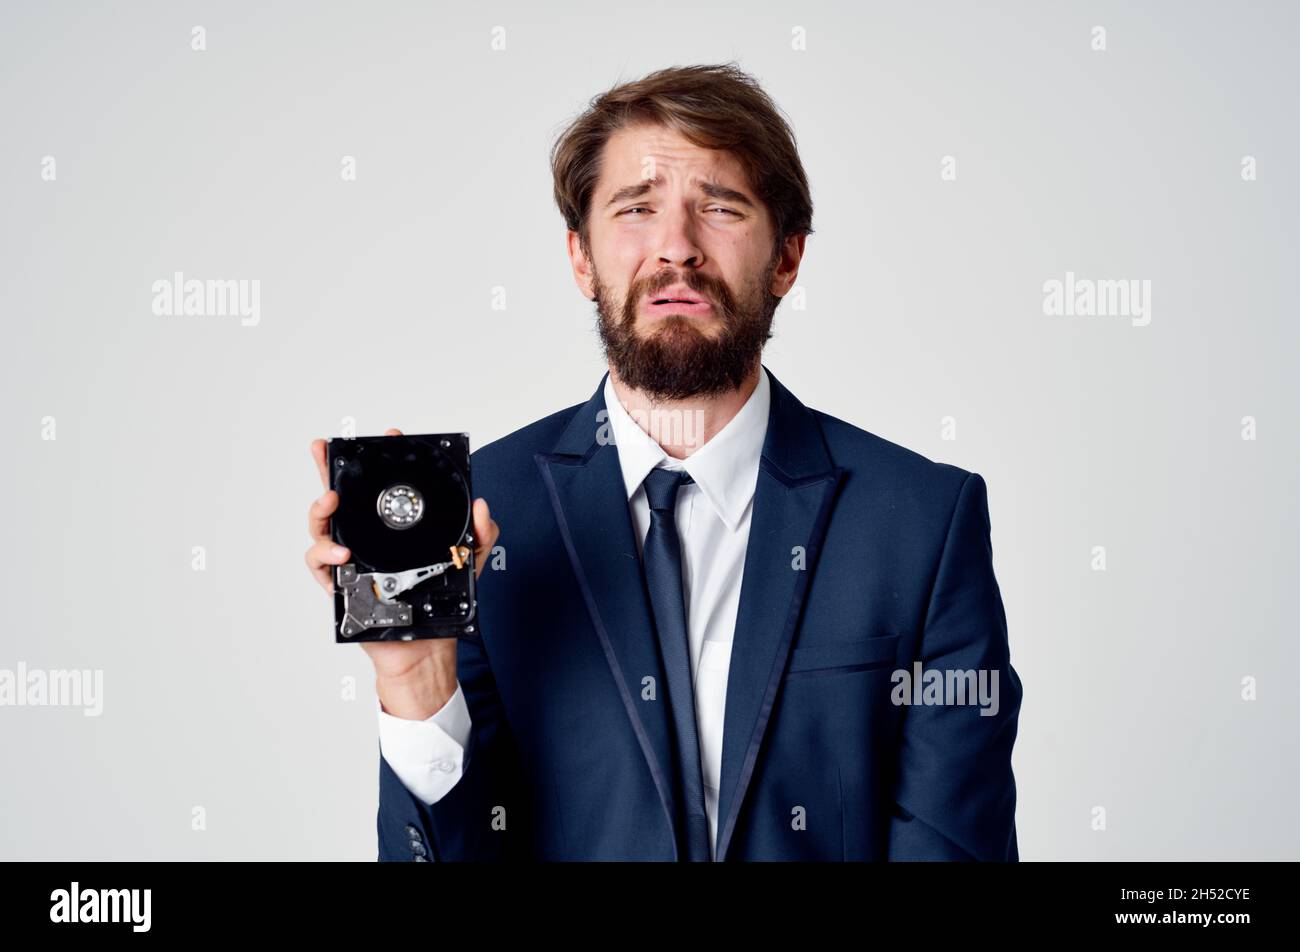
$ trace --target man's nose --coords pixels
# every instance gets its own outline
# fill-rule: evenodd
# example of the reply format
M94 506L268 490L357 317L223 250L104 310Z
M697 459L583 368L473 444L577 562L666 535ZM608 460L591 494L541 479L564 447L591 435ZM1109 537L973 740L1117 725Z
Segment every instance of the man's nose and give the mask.
M660 219L657 237L657 256L661 264L666 264L685 267L701 267L704 263L704 254L699 245L696 233L696 224L688 210L679 207L672 210L665 210Z

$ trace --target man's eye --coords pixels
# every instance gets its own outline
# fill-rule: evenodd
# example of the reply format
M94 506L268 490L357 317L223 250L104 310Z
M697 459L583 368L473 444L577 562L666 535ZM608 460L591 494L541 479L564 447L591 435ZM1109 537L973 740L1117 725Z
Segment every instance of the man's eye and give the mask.
M718 206L705 209L709 212L722 212L728 215L739 216L739 213L732 209ZM623 210L618 214L625 215L640 211L648 213L651 210L645 206L636 206Z

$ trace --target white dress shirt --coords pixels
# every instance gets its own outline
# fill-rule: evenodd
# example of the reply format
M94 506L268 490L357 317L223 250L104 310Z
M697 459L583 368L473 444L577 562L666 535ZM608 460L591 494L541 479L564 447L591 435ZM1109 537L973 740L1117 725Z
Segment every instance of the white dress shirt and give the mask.
M604 395L640 552L649 527L650 514L642 481L656 467L686 471L695 480L678 491L675 514L682 551L683 579L706 812L709 824L711 856L715 850L726 689L760 457L769 415L770 385L764 369L752 394L736 415L718 433L683 460L671 459L619 402L610 379L606 379ZM408 790L428 804L436 802L459 780L472 722L460 685L444 707L424 721L396 718L377 705L381 753Z

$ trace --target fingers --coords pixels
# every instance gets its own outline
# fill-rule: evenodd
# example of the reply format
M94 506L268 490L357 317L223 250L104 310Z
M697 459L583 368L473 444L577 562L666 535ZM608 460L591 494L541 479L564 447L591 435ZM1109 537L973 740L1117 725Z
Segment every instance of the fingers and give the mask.
M338 493L333 490L329 490L311 504L308 515L308 527L310 536L314 541L326 538L329 533L329 518L336 511L339 501Z
M305 552L305 560L313 576L326 592L334 592L333 567L348 562L351 554L348 548L335 544L330 537L329 520L339 506L338 493L330 488L329 480L327 443L324 439L315 439L309 447L325 492L310 505L308 515L308 532L314 543ZM400 436L402 431L391 427L384 435L391 436Z
M479 549L490 550L499 534L499 529L490 514L489 506L486 500L481 497L473 501L473 521L475 538Z
M308 548L305 554L305 559L311 573L327 592L333 592L333 576L332 567L346 563L351 555L346 547L340 546L327 539L321 539Z
M329 481L326 446L326 441L322 439L317 439L311 442L310 450L317 467L322 484L323 489L329 490Z
M476 541L475 554L476 579L481 575L484 566L499 536L499 528L491 517L488 504L484 498L478 498L473 501L473 516L474 536Z

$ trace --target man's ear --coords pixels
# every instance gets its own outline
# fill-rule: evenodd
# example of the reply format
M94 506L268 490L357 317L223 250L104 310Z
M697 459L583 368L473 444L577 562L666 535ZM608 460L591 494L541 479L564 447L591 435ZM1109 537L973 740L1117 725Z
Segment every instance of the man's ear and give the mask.
M575 280L580 290L588 300L594 300L595 296L592 277L593 273L588 251L584 246L578 231L569 230L566 237L567 249L570 258Z
M773 271L769 291L779 297L784 297L794 285L805 248L806 235L789 235L785 240L778 255L779 259Z

